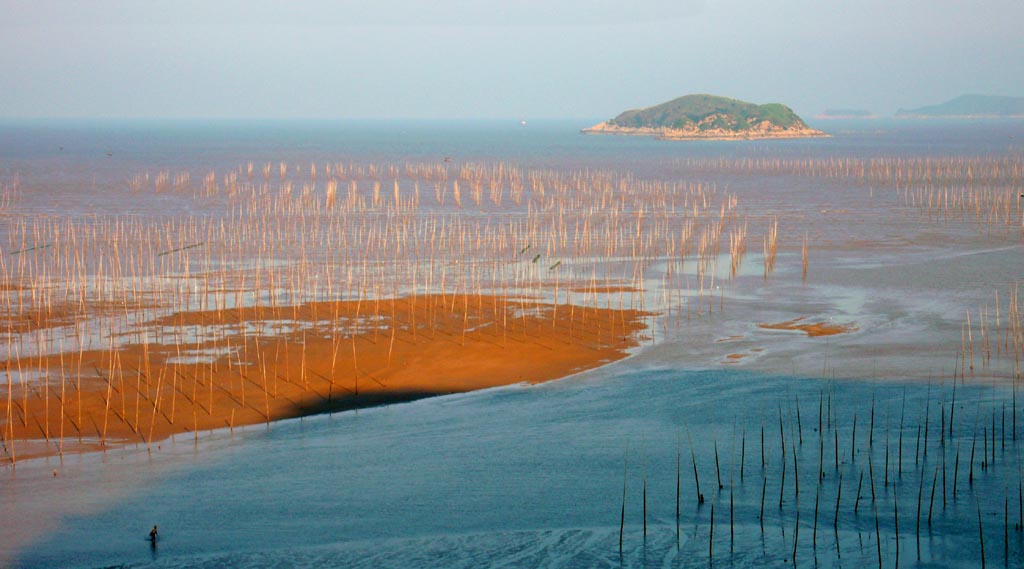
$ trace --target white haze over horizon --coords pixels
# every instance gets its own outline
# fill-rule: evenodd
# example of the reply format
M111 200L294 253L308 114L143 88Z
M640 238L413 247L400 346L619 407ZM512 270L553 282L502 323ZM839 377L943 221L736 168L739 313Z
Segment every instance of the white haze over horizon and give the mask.
M1024 96L1024 3L1014 0L967 2L947 0L862 1L786 0L747 2L736 0L522 0L501 2L442 0L175 1L96 0L91 2L0 0L0 117L219 118L606 118L623 110L656 104L687 93L712 93L760 103L782 101L806 117L828 108L858 108L889 116L899 108L935 104L966 93Z

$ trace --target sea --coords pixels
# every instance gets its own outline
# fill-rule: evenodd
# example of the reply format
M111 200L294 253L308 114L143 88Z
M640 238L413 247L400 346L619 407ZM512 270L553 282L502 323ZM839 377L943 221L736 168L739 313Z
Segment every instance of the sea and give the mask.
M0 563L16 567L689 567L1020 566L1024 561L1024 427L1016 417L1022 343L1008 307L1024 277L1024 226L1019 198L1024 192L1024 121L824 121L812 124L832 137L796 140L669 142L646 138L579 134L591 121L9 121L0 122L0 183L20 185L16 216L149 215L154 207L190 208L190 202L131 199L130 181L141 172L230 170L248 162L447 163L497 164L537 171L627 173L639 179L700 182L735 195L756 239L742 271L708 312L672 311L649 318L649 332L626 359L550 383L507 387L178 437L150 449L134 444L102 452L35 459L0 468ZM847 333L821 337L757 326L799 319L843 325ZM763 275L759 235L776 220L783 244L774 274ZM808 243L808 277L801 273L801 244ZM663 291L653 282L651 307ZM147 538L153 525L160 529L155 544Z

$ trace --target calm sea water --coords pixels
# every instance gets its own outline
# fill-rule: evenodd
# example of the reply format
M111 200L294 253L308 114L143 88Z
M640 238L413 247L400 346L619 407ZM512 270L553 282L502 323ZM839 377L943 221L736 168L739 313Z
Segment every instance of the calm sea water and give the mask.
M597 121L541 121L522 126L517 122L441 121L394 122L384 121L329 122L143 121L7 121L0 122L0 173L7 176L20 172L26 182L41 184L67 183L85 189L92 184L117 185L138 171L182 168L200 172L212 168L233 168L247 161L289 161L301 163L345 160L374 162L435 161L448 156L460 161L500 161L532 168L579 169L629 169L643 175L655 175L678 158L811 158L834 157L864 158L887 157L1019 155L1024 152L1024 126L1019 122L987 122L836 121L816 125L834 134L833 138L779 141L715 141L668 144L645 137L581 136L579 129Z
M1016 389L969 380L952 391L963 318L1024 277L1020 232L930 221L904 204L894 192L817 177L752 174L708 168L700 160L989 157L1024 160L1024 123L841 122L822 124L834 138L795 141L670 143L638 138L582 136L577 129L598 121L510 123L175 123L11 122L0 124L0 180L19 176L24 189L20 211L29 215L152 215L153 202L126 200L128 180L138 172L229 170L248 161L497 161L537 169L628 171L642 178L702 180L736 193L754 224L774 213L790 246L782 251L777 277L765 282L757 270L734 283L721 311L699 318L666 318L652 322L658 338L625 361L559 382L533 387L518 386L259 427L168 441L155 453L130 447L98 455L31 461L0 474L0 520L16 527L0 545L12 563L24 567L121 565L171 567L264 566L707 566L709 562L748 567L802 563L834 567L896 562L934 566L981 565L981 537L988 563L1019 564L1024 555L1024 535L1013 526L1020 515L1021 447L1024 428L1016 423ZM857 333L825 339L757 329L756 323L784 321L801 315L856 324ZM811 280L802 283L797 242L802 233L812 238ZM1008 374L1013 361L996 355L991 374ZM161 541L154 550L144 538L152 524L160 524ZM706 503L696 504L694 461ZM643 494L647 482L647 535L644 539ZM625 528L618 549L625 482ZM739 364L726 364L728 354L744 354ZM676 522L676 474L682 499Z

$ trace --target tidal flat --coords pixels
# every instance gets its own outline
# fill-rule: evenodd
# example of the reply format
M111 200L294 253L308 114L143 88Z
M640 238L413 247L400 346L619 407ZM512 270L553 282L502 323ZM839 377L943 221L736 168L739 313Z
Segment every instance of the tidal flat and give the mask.
M1024 553L1018 397L1024 339L1019 303L1024 247L1024 163L1019 145L1024 123L845 122L826 139L676 143L639 138L581 136L573 123L290 123L37 125L28 121L0 127L3 273L2 512L18 528L0 537L1 561L16 566L298 566L523 565L579 567L610 566L962 565L1014 564ZM154 522L162 529L156 549L143 539Z

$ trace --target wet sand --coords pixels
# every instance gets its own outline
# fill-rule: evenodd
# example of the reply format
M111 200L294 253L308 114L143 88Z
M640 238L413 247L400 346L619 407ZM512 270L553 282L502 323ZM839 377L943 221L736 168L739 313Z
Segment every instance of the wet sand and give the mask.
M806 321L806 317L801 317L791 320L778 323L762 323L758 324L759 328L772 330L795 331L800 331L805 333L810 337L816 337L829 336L850 333L859 330L854 324L844 324L825 322L823 321L811 323Z
M636 310L541 304L526 300L478 295L434 295L411 298L313 303L284 307L258 307L173 313L139 325L138 332L130 332L122 347L21 359L21 373L40 373L46 380L0 387L0 413L3 417L4 463L58 453L92 451L130 442L156 446L171 435L262 423L287 418L398 402L523 382L536 383L556 379L624 358L640 342L646 314ZM202 337L186 337L197 330L204 330Z

